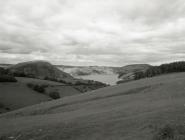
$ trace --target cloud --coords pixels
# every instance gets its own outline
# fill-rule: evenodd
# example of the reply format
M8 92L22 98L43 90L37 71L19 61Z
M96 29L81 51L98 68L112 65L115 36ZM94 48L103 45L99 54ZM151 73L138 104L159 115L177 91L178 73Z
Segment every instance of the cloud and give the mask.
M112 65L119 66L132 63L147 63L156 64L176 60L183 60L185 56L184 46L185 42L185 4L184 0L149 0L131 0L127 1L119 0L54 0L5 0L0 0L1 9L0 10L0 62L15 63L25 61L40 59L51 61L51 62L56 64L79 65Z

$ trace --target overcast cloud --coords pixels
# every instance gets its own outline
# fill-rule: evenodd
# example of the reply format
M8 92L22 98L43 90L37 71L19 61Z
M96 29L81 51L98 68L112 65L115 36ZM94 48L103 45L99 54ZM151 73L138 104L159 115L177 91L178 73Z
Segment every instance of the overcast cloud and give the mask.
M178 60L183 60L185 57L185 0L0 0L0 63L15 63L25 61L36 60L40 59L49 61L55 64L78 65L107 65L120 66L128 64L141 63L159 64L164 62L168 62Z

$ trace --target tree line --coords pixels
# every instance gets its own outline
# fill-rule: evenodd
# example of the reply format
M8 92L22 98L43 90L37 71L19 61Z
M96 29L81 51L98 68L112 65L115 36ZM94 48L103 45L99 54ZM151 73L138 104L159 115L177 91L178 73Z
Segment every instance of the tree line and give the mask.
M141 79L142 78L151 77L163 74L171 73L176 72L185 72L185 61L178 61L180 62L176 62L165 64L163 64L159 66L153 66L148 69L144 72L140 71L135 73L134 76L135 80Z

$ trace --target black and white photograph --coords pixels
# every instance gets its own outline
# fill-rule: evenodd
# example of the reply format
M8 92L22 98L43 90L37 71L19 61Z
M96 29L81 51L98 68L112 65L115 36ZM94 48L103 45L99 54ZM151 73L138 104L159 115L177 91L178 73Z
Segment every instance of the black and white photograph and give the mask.
M185 140L185 0L0 0L0 140Z

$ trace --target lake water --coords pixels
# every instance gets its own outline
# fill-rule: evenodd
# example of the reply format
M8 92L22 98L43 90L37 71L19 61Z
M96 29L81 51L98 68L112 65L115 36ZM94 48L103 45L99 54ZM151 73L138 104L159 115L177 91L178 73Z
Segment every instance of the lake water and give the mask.
M80 76L79 76L75 78L79 78L87 80L93 80L105 83L111 85L116 85L116 82L120 80L118 77L118 75L114 74L96 74L94 75Z

